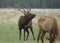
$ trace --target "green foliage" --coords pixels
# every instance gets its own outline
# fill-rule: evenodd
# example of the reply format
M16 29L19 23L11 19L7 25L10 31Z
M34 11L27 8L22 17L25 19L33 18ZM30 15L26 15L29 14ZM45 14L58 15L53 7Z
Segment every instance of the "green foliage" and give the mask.
M59 7L60 1L60 0L0 0L0 7L9 8L13 8L15 5L16 4L20 6L32 6L34 8L59 8L60 6Z

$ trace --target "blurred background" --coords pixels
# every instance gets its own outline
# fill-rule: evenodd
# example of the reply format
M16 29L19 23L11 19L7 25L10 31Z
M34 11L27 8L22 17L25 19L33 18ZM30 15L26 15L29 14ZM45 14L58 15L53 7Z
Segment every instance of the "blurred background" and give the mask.
M20 6L24 6L23 7L27 6L31 6L33 8L60 8L60 0L0 0L0 8L13 8L15 5L16 4Z

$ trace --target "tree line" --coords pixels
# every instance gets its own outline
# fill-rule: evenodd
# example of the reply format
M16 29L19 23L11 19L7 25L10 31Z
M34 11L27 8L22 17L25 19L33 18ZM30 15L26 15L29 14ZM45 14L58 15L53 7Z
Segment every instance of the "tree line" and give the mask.
M60 8L60 4L59 6L60 2L60 0L0 0L0 8L14 8L15 6L15 4L23 7L27 6L31 6L33 8Z

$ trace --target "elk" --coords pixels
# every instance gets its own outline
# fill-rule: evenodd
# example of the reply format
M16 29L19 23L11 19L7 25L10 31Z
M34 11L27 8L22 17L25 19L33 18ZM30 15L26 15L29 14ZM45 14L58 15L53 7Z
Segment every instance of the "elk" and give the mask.
M29 12L31 11L31 7L29 9L27 9L27 12L26 9L23 8L22 10L20 8L17 9L20 11L24 14L24 16L20 16L19 20L18 20L18 27L19 27L19 40L21 40L21 30L24 29L24 40L25 40L25 31L27 32L27 37L26 40L28 39L28 36L29 36L29 30L28 29L29 28L31 31L32 32L33 38L35 41L34 32L33 32L33 28L32 28L32 20L36 15ZM22 11L23 10L23 11Z
M44 40L43 40L46 33L49 33L50 39L49 38L50 42L48 43L56 43L56 40L58 36L59 31L57 30L59 30L57 20L55 17L43 16L41 16L38 20L39 33L38 35L37 42L38 43L39 43L39 37L41 39L42 43L44 43Z

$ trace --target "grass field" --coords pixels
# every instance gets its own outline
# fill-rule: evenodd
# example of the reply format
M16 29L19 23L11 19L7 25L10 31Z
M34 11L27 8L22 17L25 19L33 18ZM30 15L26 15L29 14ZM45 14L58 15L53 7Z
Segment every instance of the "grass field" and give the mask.
M43 14L48 14L53 16L57 16L59 19L60 20L60 10L58 9L57 10L56 9L54 10L55 9L47 10L47 9L44 9L44 10L46 10L44 13L43 9L40 9L38 12L36 11L34 13L37 12L36 14L37 14L36 18L33 20L34 23L33 23L33 31L34 31L35 38L36 40L33 40L32 34L31 34L31 31L29 30L29 37L27 41L24 41L23 38L25 38L23 37L23 30L22 30L22 39L21 40L19 40L19 30L18 30L17 21L18 21L18 19L20 17L20 14L23 15L21 12L13 10L12 9L10 10L10 9L0 9L0 43L37 43L36 39L37 40L37 36L38 36L38 30L39 29L38 26L37 26L38 24L37 24L37 20L36 20L39 17L39 14L43 15ZM49 43L49 41L46 38L44 39L45 43ZM58 43L60 43L60 33L58 39L57 40ZM48 32L45 37L49 37ZM32 11L34 11L33 9ZM41 43L41 40L40 43ZM54 11L52 12L52 11ZM37 10L37 9L36 9ZM40 12L39 11L40 11Z
M28 40L26 41L23 40L24 36L23 38L23 29L22 32L22 38L23 39L19 40L19 33L18 26L14 24L15 25L11 25L5 24L7 25L4 24L0 25L0 43L37 43L36 39L37 41L38 31L38 26L35 24L33 24L33 28L35 36L36 41L35 39L34 41L30 30L28 31L30 32ZM44 39L45 43L46 43L50 42L46 39ZM57 40L58 43L60 43L59 37ZM45 37L48 37L48 35L49 37L48 32ZM40 42L41 42L41 41L40 40Z

